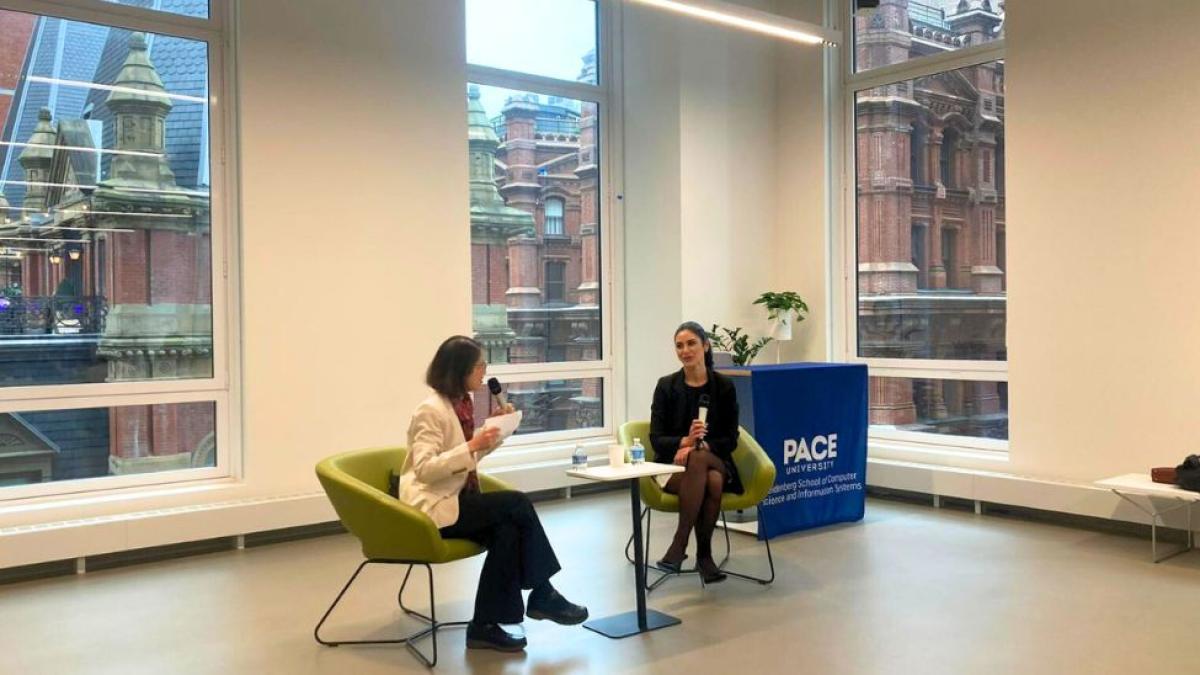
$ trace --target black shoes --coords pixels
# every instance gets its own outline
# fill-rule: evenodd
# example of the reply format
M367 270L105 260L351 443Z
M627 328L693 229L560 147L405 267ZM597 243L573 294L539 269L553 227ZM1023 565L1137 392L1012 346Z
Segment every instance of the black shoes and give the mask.
M556 590L552 588L547 592L536 594L531 594L527 606L526 614L529 618L537 620L549 620L562 625L574 625L584 622L588 617L588 610L584 607L570 602Z
M498 624L479 624L472 621L467 624L466 635L466 647L473 649L490 649L505 652L513 652L522 651L526 646L527 642L524 637L511 634Z
M681 572L683 562L689 557L685 554L677 561L673 561L669 560L665 557L656 562L656 566L661 570L671 573L677 574Z
M727 574L720 570L720 569L711 558L699 560L697 565L699 574L703 583L707 585L712 584L719 583L727 579Z
M531 595L527 607L527 616L532 619L547 619L563 625L580 624L588 618L588 612L585 607L571 603L553 588L549 587ZM466 628L466 646L471 649L490 649L503 652L516 652L524 650L528 644L525 637L511 633L498 624L491 623L487 624L470 621Z

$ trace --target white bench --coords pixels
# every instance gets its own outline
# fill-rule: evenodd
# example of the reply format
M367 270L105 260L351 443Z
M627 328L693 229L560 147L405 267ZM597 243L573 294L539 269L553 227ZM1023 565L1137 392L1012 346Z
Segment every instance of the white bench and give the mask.
M1193 549L1194 539L1192 524L1192 508L1200 499L1200 493L1182 489L1174 486L1153 482L1148 474L1132 473L1096 481L1095 485L1109 490L1151 518L1152 536L1152 561L1157 563L1179 554ZM1180 509L1186 509L1188 520L1187 536L1185 546L1159 557L1157 553L1157 528L1159 524L1166 525L1162 518L1166 514ZM1164 508L1158 508L1163 500L1168 500L1172 503ZM1145 498L1146 506L1138 502L1134 497Z

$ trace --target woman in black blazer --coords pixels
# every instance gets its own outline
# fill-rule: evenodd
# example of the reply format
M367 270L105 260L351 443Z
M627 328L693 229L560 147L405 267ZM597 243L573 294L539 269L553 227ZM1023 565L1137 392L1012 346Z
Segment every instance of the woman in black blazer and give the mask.
M675 353L683 365L682 369L659 379L652 403L650 440L657 462L685 465L686 472L672 475L664 486L666 492L678 495L680 504L678 526L671 544L657 566L678 573L685 558L689 535L694 529L697 549L697 567L706 583L721 582L725 577L712 558L711 541L720 512L721 495L727 490L738 493L745 491L731 456L738 442L738 407L734 385L729 378L712 370L711 344L702 326L694 322L686 322L675 331ZM700 421L699 411L702 406L707 409L706 421Z

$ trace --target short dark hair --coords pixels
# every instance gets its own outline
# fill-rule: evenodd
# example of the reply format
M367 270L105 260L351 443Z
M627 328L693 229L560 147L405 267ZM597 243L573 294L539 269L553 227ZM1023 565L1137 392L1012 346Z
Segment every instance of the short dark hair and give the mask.
M456 335L447 339L440 345L427 369L426 384L442 395L453 400L462 398L468 393L465 388L465 380L482 357L483 350L479 343L470 337Z
M711 370L714 366L711 344L707 333L700 323L693 321L686 321L679 326L673 335L677 337L680 332L687 331L691 332L697 336L705 348L704 359L706 368Z

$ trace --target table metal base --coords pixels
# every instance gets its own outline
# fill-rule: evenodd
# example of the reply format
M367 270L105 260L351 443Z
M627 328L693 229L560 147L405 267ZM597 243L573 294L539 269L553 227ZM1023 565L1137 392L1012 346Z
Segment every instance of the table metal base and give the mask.
M611 638L617 639L652 631L661 628L681 624L681 619L653 610L647 609L646 614L646 628L640 628L638 624L638 612L632 611L589 621L584 623L583 627Z
M1194 549L1194 535L1192 523L1192 506L1197 502L1176 500L1179 503L1164 509L1157 509L1153 501L1154 497L1150 495L1139 495L1146 497L1149 508L1143 506L1126 494L1116 489L1111 489L1112 492L1138 510L1150 517L1151 521L1151 558L1154 563L1158 563L1180 554ZM1158 542L1157 529L1160 522L1165 526L1164 516L1169 513L1186 507L1188 520L1186 540L1183 545L1160 556L1158 552Z

